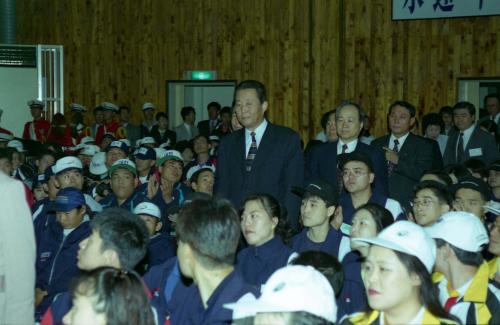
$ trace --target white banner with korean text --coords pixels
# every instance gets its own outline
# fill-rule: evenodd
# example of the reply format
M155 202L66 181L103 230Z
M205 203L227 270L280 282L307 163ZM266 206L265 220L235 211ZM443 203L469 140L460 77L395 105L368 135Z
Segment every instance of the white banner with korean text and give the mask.
M392 0L392 20L428 19L477 16L481 16L500 15L500 0Z

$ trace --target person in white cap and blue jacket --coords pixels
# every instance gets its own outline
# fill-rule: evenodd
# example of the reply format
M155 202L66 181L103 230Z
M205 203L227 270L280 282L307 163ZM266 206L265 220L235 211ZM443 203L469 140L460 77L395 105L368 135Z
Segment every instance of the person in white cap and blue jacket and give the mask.
M51 303L56 294L69 290L70 280L80 272L77 266L77 254L80 242L87 238L91 232L84 195L81 191L75 188L69 187L59 190L53 207L56 214L56 218L50 220L49 225L43 233L37 244L36 277L35 304L36 306L35 317L38 321Z
M110 184L112 192L108 194L105 198L99 201L103 208L118 207L122 208L131 212L142 202L149 201L141 192L136 189L138 183L136 167L134 162L128 159L119 159L109 168L108 172L111 180Z
M434 241L427 234L422 227L408 221L399 221L386 228L375 237L369 238L356 238L352 241L362 243L370 246L367 258L363 266L362 273L370 310L365 312L354 314L343 319L339 324L454 324L458 324L443 308L439 302L438 292L432 282L431 275L436 259L436 249Z
M157 160L157 166L160 172L161 176L156 175L150 178L148 183L141 186L139 190L147 195L148 198L159 207L162 215L167 216L179 208L182 204L186 195L190 193L191 189L181 182L180 183L183 171L183 160L181 154L175 150L167 150L163 156ZM164 226L164 231L169 232L171 227L170 223L165 220Z
M426 228L427 233L435 240L437 247L436 271L442 274L441 278L436 277L439 290L439 299L445 310L460 319L463 324L500 324L500 290L494 280L489 279L490 271L488 263L483 259L482 251L489 242L488 233L483 223L477 216L467 212L459 211L453 211L443 215L431 226Z
M162 231L163 222L160 209L153 203L149 202L143 202L135 207L133 213L139 216L145 223L149 233L149 240L147 248L147 254L142 264L145 268L146 271L154 266L162 263L172 257L176 256L176 245L174 239L168 234Z

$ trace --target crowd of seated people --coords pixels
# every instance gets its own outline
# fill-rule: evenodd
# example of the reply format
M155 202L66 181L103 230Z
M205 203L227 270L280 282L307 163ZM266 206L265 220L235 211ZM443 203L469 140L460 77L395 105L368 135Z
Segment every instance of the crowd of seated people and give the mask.
M260 81L244 80L236 86L232 108L212 102L207 105L208 119L197 123L194 107L181 108L182 123L170 131L167 114L151 103L143 104L141 125L130 122L132 108L105 101L92 110L93 122L85 126L86 106L72 103L65 115L57 114L49 122L43 118L44 102L33 100L27 103L34 120L26 122L22 136L18 137L0 127L0 177L17 183L22 190L17 203L30 208L35 247L35 280L31 294L32 310L23 310L38 324L480 324L500 324L500 171L499 136L500 99L497 94L486 95L481 111L470 102L459 102L422 116L421 131L418 126L419 108L402 99L387 105L387 134L375 138L370 132L370 119L360 104L346 100L324 114L321 121L323 130L303 148L298 132L266 119L269 103L265 86Z

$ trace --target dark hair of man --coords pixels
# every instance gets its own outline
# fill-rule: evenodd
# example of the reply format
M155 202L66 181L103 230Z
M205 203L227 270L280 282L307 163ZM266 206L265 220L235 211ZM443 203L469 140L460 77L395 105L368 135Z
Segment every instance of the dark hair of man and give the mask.
M159 113L156 113L155 117L156 121L160 121L158 120L162 117L168 120L168 117L166 113L162 112L157 112ZM184 119L184 116L183 117Z
M440 204L448 204L451 208L453 199L453 194L449 191L447 186L437 181L431 180L426 180L417 184L414 188L414 197L416 197L417 193L422 190L427 189L431 191L437 198Z
M184 121L185 119L189 114L194 113L194 114L196 113L194 107L190 106L186 106L181 109L181 116Z
M332 110L330 110L323 114L321 118L321 125L323 129L324 130L325 130L329 119L331 115L336 113L336 110L334 109Z
M391 104L388 111L388 115L390 115L391 114L394 107L399 106L403 107L404 108L410 113L410 117L413 118L416 116L416 110L414 106L408 102L404 101L395 101L395 102Z
M474 116L475 114L475 107L472 103L464 101L463 102L459 102L455 104L453 108L453 112L454 112L459 109L467 109L469 113L469 115Z
M486 164L482 161L478 159L472 158L464 162L464 166L468 169L473 173L478 173L481 177L482 178L487 178L489 174Z
M227 265L234 265L235 256L241 232L240 227L240 220L237 212L229 201L225 199L215 198L208 199L197 199L184 205L179 212L178 222L176 228L178 240L189 245L194 252L199 262L206 267L215 268Z
M88 297L96 300L92 307L98 313L102 313L105 315L107 324L128 324L147 325L154 324L154 316L149 304L148 298L145 292L143 283L140 276L132 270L121 270L110 267L101 267L88 272L82 273L72 284L71 291L74 294Z
M358 104L354 102L348 101L342 101L340 105L336 108L336 119L338 119L338 117L343 109L348 106L352 106L355 107L358 113L358 116L360 123L364 123L364 119L366 115L362 107Z
M237 85L234 92L235 96L237 92L241 90L252 89L256 91L258 97L261 104L267 101L267 92L265 87L261 82L254 80L244 80Z
M211 169L205 168L206 169L201 169L197 171L193 174L189 180L190 183L197 183L199 178L202 173L207 171L212 173L213 175L213 171Z
M46 149L44 149L40 151L37 156L37 159L41 159L45 156L48 155L52 157L56 160L58 159L57 155L53 151Z
M298 265L311 266L323 274L329 282L334 292L335 296L339 295L341 291L344 279L344 274L342 269L342 265L337 258L327 253L320 251L304 251L291 261L291 265Z
M440 127L440 133L444 132L445 128L445 126L441 116L437 113L431 113L424 115L422 118L422 134L425 134L427 128L431 125L436 125Z
M426 175L432 175L438 178L440 182L444 185L448 186L452 186L453 184L453 182L451 178L444 170L438 169L430 169L432 170L428 170L424 171L423 176Z
M192 141L194 144L194 140L195 141L200 138L204 138L208 144L210 142L209 138L205 135L201 134L199 134L193 138Z
M450 247L454 252L457 258L461 263L465 265L478 267L482 264L484 260L481 252L472 252L466 251L456 247L442 239L436 238L435 240L437 248L443 247L444 245L448 244Z
M394 251L394 252L406 269L409 274L414 274L418 276L421 282L420 289L420 301L431 314L436 317L446 319L457 321L455 317L448 314L441 305L439 299L439 290L432 281L431 275L427 270L424 264L416 257L402 252Z
M221 117L224 113L225 114L231 115L232 114L231 109L231 107L227 106L225 106L221 108L220 113Z
M123 111L121 110L126 110L126 111L130 112L130 108L127 106L120 106L119 108L119 112Z
M214 107L216 108L218 112L221 110L221 106L218 102L212 101L214 102L210 102L207 106L207 110L209 110L209 108Z
M95 116L95 113L99 111L103 111L104 110L102 106L98 105L100 106L98 106L93 109L93 113Z
M149 238L149 234L144 221L128 211L120 208L108 208L97 214L95 218L91 220L90 225L92 230L98 232L102 240L101 252L110 249L114 250L118 255L121 266L125 269L133 269L142 259L145 255Z
M14 148L10 148L9 147L5 148L0 148L0 159L8 159L10 162L12 159L12 155L16 150Z
M489 119L483 119L479 124L479 126L484 128L488 131L486 132L492 133L496 135L497 131L497 125L493 120Z
M441 117L445 114L453 115L451 114L453 114L453 108L450 106L444 106L440 108L439 114Z
M448 174L453 174L459 180L463 179L461 178L472 176L470 172L464 165L460 164L455 164L446 167L446 170Z
M394 223L394 218L389 210L375 203L367 203L362 205L356 209L355 213L361 210L365 210L369 212L373 219L375 223L377 229L377 233L381 231L389 226Z
M487 100L491 98L495 98L500 105L500 94L496 93L491 93L487 95L484 98L484 108L486 108Z
M193 149L192 148L192 144L191 142L186 140L181 140L183 141L176 142L175 146L175 150L179 151L181 153L187 148Z
M319 316L303 311L298 311L296 312L291 312L287 324L292 325L300 324L301 325L333 325L335 324Z
M256 201L260 203L266 212L271 218L275 217L278 218L278 223L275 229L275 233L280 236L284 243L287 245L294 234L290 224L288 220L286 208L279 203L274 197L268 194L264 193L259 194L251 195L246 198L243 203L243 207L248 201Z

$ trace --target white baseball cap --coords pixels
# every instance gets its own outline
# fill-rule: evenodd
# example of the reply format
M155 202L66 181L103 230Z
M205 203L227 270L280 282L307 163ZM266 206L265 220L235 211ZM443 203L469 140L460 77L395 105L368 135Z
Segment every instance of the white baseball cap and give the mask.
M70 105L69 103L69 108L74 111L85 112L86 112L86 107L80 104L76 103L71 103Z
M483 207L486 211L491 213L497 216L500 215L500 202L498 202L490 200L484 205L483 206Z
M100 147L96 145L91 145L85 144L87 145L83 145L83 149L80 153L81 155L92 156L93 156L99 152L100 152Z
M80 141L80 144L87 144L93 142L95 143L95 139L93 137L89 136L87 136L83 137Z
M115 112L118 112L119 109L117 105L113 103L109 102L104 102L100 105L103 109L107 110L111 110Z
M171 146L171 142L170 139L167 139L166 142L163 143L159 145L159 148L163 148L165 149Z
M161 219L161 214L160 210L156 204L149 202L142 202L136 206L133 212L134 214L141 215L146 215L160 219Z
M306 312L325 319L333 323L336 323L337 307L333 290L325 276L311 266L291 265L280 269L273 273L263 287L261 296L257 299L242 299L238 302L224 305L224 307L233 310L235 315L242 317L254 316L258 313L285 312Z
M14 148L19 152L26 152L26 150L24 150L23 143L21 141L17 140L12 140L7 143L7 147Z
M197 172L203 170L211 170L214 174L215 172L215 167L212 165L203 165L201 166L197 165L192 167L187 171L186 178L188 180L190 180L193 175Z
M13 135L7 133L1 132L0 133L0 141L3 142L7 142L13 139Z
M143 104L142 109L143 111L149 109L155 109L155 105L153 103L147 102Z
M34 99L29 101L28 100L27 104L30 108L33 107L45 107L45 103L44 102L37 99Z
M82 162L76 157L72 156L69 156L61 158L52 166L52 170L54 174L58 174L64 171L71 169L77 169L81 170L83 169Z
M431 226L425 228L425 229L429 236L435 239L441 239L450 244L460 249L470 252L479 252L483 250L484 246L489 243L489 239L487 231L484 225L478 217L470 213L461 211L452 211L444 214Z
M156 142L154 138L152 137L144 137L143 139L142 137L141 145L148 144L156 144Z
M351 241L370 244L387 248L396 251L408 254L417 257L424 265L429 272L432 272L436 257L436 248L434 240L430 237L422 227L414 223L407 221L398 221L381 231L376 237L370 238L352 238Z
M107 168L105 163L106 161L106 153L104 152L98 152L92 157L91 162L89 168L90 173L97 176L107 174L108 169Z
M121 139L117 140L120 141L124 143L129 147L131 146L131 143L129 139L127 139L123 138L125 139Z
M180 152L175 150L167 150L157 161L157 167L159 167L163 165L167 160L174 160L178 161L183 162L183 160L182 156Z
M164 156L166 154L167 150L163 148L154 148L156 154L156 158L157 160Z

